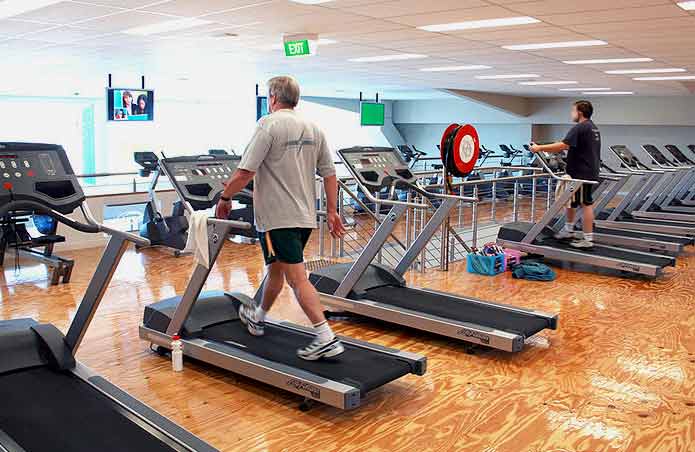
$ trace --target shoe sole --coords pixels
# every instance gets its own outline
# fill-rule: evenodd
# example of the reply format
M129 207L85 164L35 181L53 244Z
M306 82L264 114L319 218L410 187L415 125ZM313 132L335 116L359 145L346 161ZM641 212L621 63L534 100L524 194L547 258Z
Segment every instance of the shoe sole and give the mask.
M305 356L298 353L298 357L305 360L310 361L314 361L318 360L322 358L328 358L340 355L346 350L344 348L341 344L339 347L335 347L319 355Z

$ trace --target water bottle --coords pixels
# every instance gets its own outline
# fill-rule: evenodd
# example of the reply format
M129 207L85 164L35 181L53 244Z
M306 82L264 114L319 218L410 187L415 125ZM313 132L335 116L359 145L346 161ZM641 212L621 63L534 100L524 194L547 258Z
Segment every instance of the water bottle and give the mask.
M171 347L172 352L171 353L172 365L173 371L177 372L181 372L183 369L183 358L182 343L179 336L175 335L172 340Z

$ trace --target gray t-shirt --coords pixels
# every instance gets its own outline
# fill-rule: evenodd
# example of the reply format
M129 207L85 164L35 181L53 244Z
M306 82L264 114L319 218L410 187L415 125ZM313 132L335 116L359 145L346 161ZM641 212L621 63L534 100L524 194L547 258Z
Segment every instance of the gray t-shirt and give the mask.
M255 172L253 196L256 228L262 232L283 228L316 228L316 174L325 177L334 175L336 171L331 154L322 131L314 124L304 119L293 110L283 109L262 118L258 121L256 130L242 157L239 168Z

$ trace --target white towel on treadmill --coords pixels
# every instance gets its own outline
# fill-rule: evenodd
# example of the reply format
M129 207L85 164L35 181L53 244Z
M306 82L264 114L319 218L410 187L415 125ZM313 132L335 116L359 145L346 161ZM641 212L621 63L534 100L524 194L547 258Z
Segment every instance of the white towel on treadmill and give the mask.
M184 251L193 253L196 263L209 269L209 249L207 223L209 216L208 211L195 211L189 218L188 237Z

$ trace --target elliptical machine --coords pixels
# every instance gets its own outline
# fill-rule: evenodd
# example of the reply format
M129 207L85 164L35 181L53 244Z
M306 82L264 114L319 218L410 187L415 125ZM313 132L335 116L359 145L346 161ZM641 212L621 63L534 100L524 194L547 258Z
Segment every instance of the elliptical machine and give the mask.
M176 257L180 256L186 244L188 231L188 221L184 214L184 207L180 200L174 202L171 216L164 216L159 210L155 191L161 172L157 155L152 152L134 152L134 159L142 168L139 172L140 177L151 177L148 193L148 201L145 208L139 234L150 241L151 246L162 246L172 249Z

